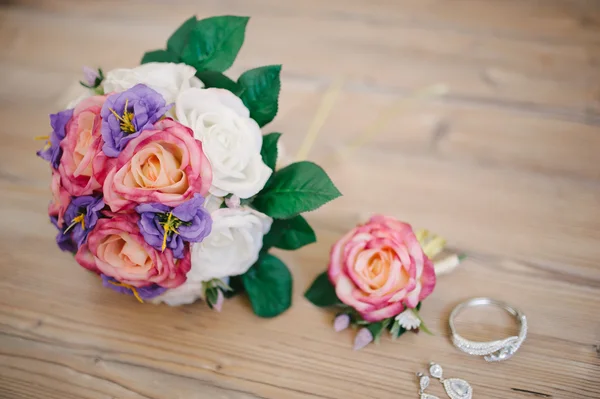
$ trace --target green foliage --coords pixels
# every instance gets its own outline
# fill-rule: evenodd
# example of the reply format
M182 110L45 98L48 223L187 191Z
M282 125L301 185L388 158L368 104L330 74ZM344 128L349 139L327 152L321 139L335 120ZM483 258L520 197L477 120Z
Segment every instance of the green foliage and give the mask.
M371 323L367 325L366 326L366 327L371 333L373 337L374 342L378 342L384 329L386 328L384 321L380 321L382 322Z
M271 133L263 136L263 141L261 151L261 156L264 163L270 168L271 168L274 172L278 156L277 144L280 137L282 133Z
M269 254L263 253L259 259L246 273L242 275L242 281L251 303L255 314L261 317L269 318L277 316L285 311L291 306L292 294L292 276L285 264L279 258Z
M269 232L263 237L263 249L267 248L274 247L286 250L295 250L312 243L316 242L316 237L315 233L309 224L302 216L299 215L289 219L275 219Z
M151 63L152 62L163 62L167 63L172 62L179 62L179 59L177 55L167 50L156 50L150 51L145 53L141 61L141 64Z
M198 21L195 15L184 22L170 37L167 42L167 50L179 57L182 54L183 50L187 44L190 35L192 31L196 26Z
M260 67L246 71L239 77L238 82L240 89L240 97L250 111L250 115L261 127L272 121L276 115L278 110L278 99L281 86L280 77L281 65L273 65Z
M200 71L196 73L196 77L200 79L204 84L206 88L219 88L228 90L235 93L239 90L237 83L229 78L221 72L211 71Z
M217 16L197 21L194 27L189 32L189 34L180 54L182 59L185 63L194 67L199 71L211 70L212 71L222 72L228 69L233 63L244 41L246 25L249 19L248 17L230 16Z
M340 196L341 194L321 167L309 161L302 161L290 165L274 173L261 192L253 199L253 205L257 210L277 219L291 218L304 212L313 211L328 202Z
M342 304L336 295L335 288L329 280L327 272L323 272L316 278L311 286L304 295L310 302L319 307L328 307Z
M250 18L235 16L218 16L199 20L194 16L185 21L168 39L165 50L156 50L145 53L141 62L143 64L151 62L183 62L194 67L200 72L206 71L223 72L232 65L244 41L246 24ZM237 84L223 75L224 79L219 76L197 76L202 80L210 81L208 87L230 88Z

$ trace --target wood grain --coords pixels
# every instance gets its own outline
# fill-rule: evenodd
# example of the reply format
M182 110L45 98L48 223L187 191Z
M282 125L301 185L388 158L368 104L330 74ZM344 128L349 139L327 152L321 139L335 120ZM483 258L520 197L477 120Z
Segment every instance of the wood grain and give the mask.
M469 380L478 398L600 398L600 169L600 2L583 0L428 0L374 1L348 0L280 2L275 0L179 1L174 4L156 1L29 0L0 2L0 217L0 398L97 398L223 398L240 399L263 398L417 398L416 373L432 360L443 364L447 374ZM102 288L97 279L56 248L46 213L49 179L46 163L33 156L39 145L31 138L48 130L47 116L75 95L81 65L134 66L145 50L162 46L169 33L193 12L201 16L220 14L252 15L245 44L231 75L261 64L284 64L280 116L264 131L281 131L290 156L299 148L324 93L336 79L343 78L343 91L308 157L324 165L345 196L308 216L318 233L319 242L296 252L278 252L294 273L294 307L279 318L267 321L253 316L244 297L228 301L220 315L199 304L178 308L145 305ZM332 313L314 308L301 294L326 264L330 245L345 231L374 212L390 214L445 235L453 248L470 256L455 273L442 278L422 312L435 336L409 334L395 343L386 338L358 353L351 351L353 332L334 333L331 328ZM482 295L503 299L522 309L530 319L530 335L518 354L507 363L489 364L456 351L448 340L447 317L453 306L465 298ZM509 333L513 325L495 313L475 313L461 321L469 337L487 339ZM393 107L392 120L365 145L345 157L343 150ZM451 90L445 97L424 101L410 100L412 91L438 82ZM444 397L440 386L433 385L430 393Z

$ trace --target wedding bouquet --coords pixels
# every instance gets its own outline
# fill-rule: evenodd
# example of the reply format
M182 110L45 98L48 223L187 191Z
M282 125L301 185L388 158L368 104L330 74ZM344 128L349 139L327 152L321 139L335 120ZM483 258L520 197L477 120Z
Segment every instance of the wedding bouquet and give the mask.
M141 302L164 303L171 305L189 304L201 298L212 308L221 309L224 297L239 291L247 292L255 314L265 317L277 316L291 305L292 276L284 263L268 252L271 247L293 250L316 241L314 231L300 214L317 208L341 195L322 168L306 160L277 169L279 133L262 134L261 128L273 120L277 112L281 69L279 65L264 66L246 71L234 81L222 73L232 65L243 43L248 17L222 16L199 20L193 17L183 23L167 41L166 49L146 52L139 67L107 71L85 68L83 85L87 91L61 111L50 116L52 131L38 155L50 163L52 174L51 186L53 198L49 206L50 220L58 230L56 239L60 249L72 252L80 265L97 274L105 287L134 297Z

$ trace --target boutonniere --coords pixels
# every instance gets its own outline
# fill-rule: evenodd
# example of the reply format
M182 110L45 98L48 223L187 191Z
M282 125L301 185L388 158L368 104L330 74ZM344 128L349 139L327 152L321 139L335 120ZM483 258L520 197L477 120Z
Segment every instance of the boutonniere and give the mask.
M331 307L338 310L334 323L334 329L339 332L350 326L356 326L359 330L355 338L354 349L361 349L371 342L379 340L384 331L388 331L394 340L409 330L415 332L421 330L429 332L419 313L422 303L433 291L436 285L436 267L433 260L441 254L445 245L445 240L424 230L414 232L410 225L390 217L378 215L372 217L368 222L352 229L334 244L331 250L328 270L317 277L304 296L318 307ZM439 260L439 272L450 270L462 260L460 256L453 254Z

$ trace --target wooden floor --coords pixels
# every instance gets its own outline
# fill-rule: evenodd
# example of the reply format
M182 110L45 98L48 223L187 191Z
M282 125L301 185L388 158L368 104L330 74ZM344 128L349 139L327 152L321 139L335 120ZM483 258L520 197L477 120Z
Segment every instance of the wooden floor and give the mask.
M473 385L476 398L600 398L600 1L570 0L308 0L62 1L58 0L18 1L0 0L0 366L0 397L58 399L90 398L205 399L388 398L418 398L415 374L433 360L443 365L447 375L466 379ZM99 286L96 279L55 246L53 228L47 220L46 205L50 196L48 166L33 154L40 145L31 138L49 131L47 114L58 110L77 86L81 66L135 66L145 50L159 48L177 24L195 12L200 17L225 14L252 15L244 47L230 75L234 76L251 67L282 62L284 66L280 116L265 131L281 131L290 156L299 149L326 93L341 84L341 91L308 157L324 164L345 197L308 216L318 232L319 242L300 251L280 254L292 268L295 279L294 307L278 319L265 320L254 317L244 297L227 302L221 315L200 304L178 308L143 305ZM332 315L309 304L301 295L316 275L326 267L329 247L343 232L373 212L389 214L445 235L456 250L468 253L468 259L455 273L443 277L421 312L436 335L408 335L393 343L388 337L360 352L351 351L353 332L334 333L331 327ZM454 304L473 296L488 296L509 301L529 316L530 335L517 355L507 362L493 365L458 352L448 340L447 317ZM470 315L462 325L475 338L499 336L511 329L492 313ZM444 97L415 100L412 92L440 83L450 90ZM371 136L347 157L331 156L367 133ZM391 115L388 125L373 132L387 113ZM445 397L438 383L430 393Z

